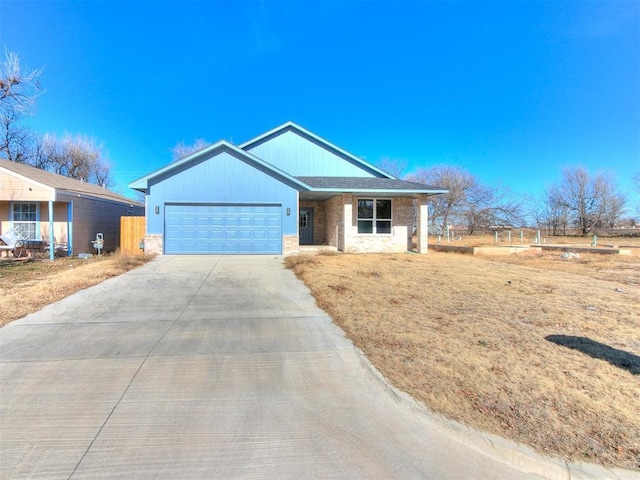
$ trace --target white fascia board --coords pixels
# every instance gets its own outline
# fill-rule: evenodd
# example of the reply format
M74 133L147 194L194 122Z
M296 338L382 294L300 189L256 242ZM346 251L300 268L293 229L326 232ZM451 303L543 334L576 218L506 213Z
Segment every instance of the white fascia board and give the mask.
M310 191L314 192L331 193L352 193L379 194L391 194L401 196L419 194L425 194L432 195L448 193L448 190L434 190L424 189L408 190L386 189L346 189L324 188L314 188L310 187Z

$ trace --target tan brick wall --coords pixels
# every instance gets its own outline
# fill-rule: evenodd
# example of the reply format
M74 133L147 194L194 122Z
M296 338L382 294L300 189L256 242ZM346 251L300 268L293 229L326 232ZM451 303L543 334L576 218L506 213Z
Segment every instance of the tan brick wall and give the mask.
M313 243L315 245L324 245L326 241L325 231L326 217L326 203L317 201L305 201L301 200L300 203L299 208L313 208L313 226L314 234Z
M342 250L342 220L343 200L343 196L336 196L325 201L325 240L326 244L338 248L338 250Z
M283 255L286 256L295 255L299 253L299 235L283 235Z
M410 250L411 244L410 245L413 222L412 197L396 197L392 199L392 234L386 235L357 234L357 200L354 196L352 200L353 207L350 224L345 229L345 242L344 251L351 253L378 252L389 253L400 253Z
M163 255L163 234L146 234L144 238L145 248L144 253L150 255Z

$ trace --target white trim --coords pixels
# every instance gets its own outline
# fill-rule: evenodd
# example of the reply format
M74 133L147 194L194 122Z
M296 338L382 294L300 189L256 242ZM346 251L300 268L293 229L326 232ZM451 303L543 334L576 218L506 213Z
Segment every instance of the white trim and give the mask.
M355 197L356 217L356 229L357 235L370 236L393 236L394 221L393 218L393 198L387 197L368 197ZM379 200L387 200L391 202L391 216L389 219L383 218L378 219L376 215L376 209L377 211L376 202ZM358 202L361 200L373 200L373 216L371 219L359 217L359 211ZM376 221L391 221L389 233L376 233ZM358 222L361 221L372 221L372 233L360 233Z
M41 232L40 219L41 210L40 205L40 201L10 201L9 217L10 223L11 228L15 228L15 223L18 222L18 224L26 224L35 223L35 230L34 234L35 238L30 238L30 240L39 240ZM14 217L14 206L17 205L26 205L24 204L32 205L32 204L36 206L36 217L35 221L24 221L20 220L16 221Z

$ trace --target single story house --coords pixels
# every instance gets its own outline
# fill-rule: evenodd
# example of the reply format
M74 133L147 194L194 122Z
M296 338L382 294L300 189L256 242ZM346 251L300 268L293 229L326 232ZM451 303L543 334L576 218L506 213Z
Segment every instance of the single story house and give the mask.
M119 247L120 237L120 217L133 215L138 216L144 215L144 205L110 191L100 186L62 176L23 164L0 159L0 234L11 228L15 228L31 240L66 247L67 254L94 253L92 241L96 239L96 233L102 233L104 237L104 250L111 251Z
M447 191L436 187L400 180L294 123L289 122L239 145L222 140L185 157L130 183L129 187L145 193L146 214L145 252L159 254L296 254L300 245L329 245L343 252L404 252L411 249L411 238L416 224L417 248L422 254L427 252L427 197Z

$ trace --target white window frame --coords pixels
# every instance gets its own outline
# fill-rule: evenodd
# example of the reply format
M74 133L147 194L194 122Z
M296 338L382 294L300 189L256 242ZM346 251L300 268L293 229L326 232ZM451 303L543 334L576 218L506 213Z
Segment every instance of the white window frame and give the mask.
M12 228L16 228L18 231L22 231L19 227L20 224L28 224L33 223L35 226L33 236L35 238L28 238L34 240L38 240L40 237L40 202L13 201L15 202L11 202L10 209L10 220ZM15 215L15 205L35 205L35 220L26 221L22 220L16 220Z
M389 236L393 235L393 199L386 197L360 197L356 199L356 227L358 235L368 235ZM371 200L373 203L373 218L359 218L359 208L358 203L362 200ZM377 201L384 200L390 202L390 210L391 214L390 218L377 218ZM359 221L372 221L372 233L361 233L359 230ZM389 221L390 225L389 232L381 233L377 233L377 221Z

